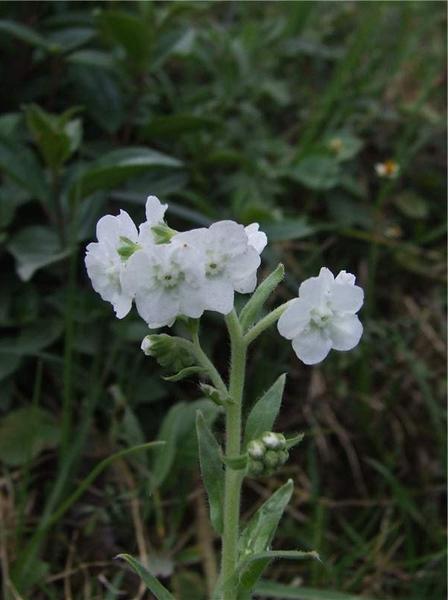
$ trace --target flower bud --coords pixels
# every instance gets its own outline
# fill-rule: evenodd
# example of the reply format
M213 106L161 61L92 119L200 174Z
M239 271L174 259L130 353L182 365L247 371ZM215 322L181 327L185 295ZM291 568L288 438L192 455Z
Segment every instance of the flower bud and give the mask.
M141 347L146 356L150 356L155 358L159 364L163 367L169 368L176 372L181 370L194 364L194 358L182 344L178 343L179 338L174 337L166 334L153 334L145 337L142 342Z
M279 460L279 455L276 451L272 450L268 450L263 458L264 464L270 469L275 469L278 465L280 461Z
M272 432L265 432L262 436L262 440L266 447L270 449L278 449L286 447L286 440L283 434L279 434Z
M266 449L264 445L261 441L257 440L253 440L248 444L248 448L247 448L249 456L255 460L260 459L264 456Z
M251 475L255 476L259 476L263 474L265 469L264 464L263 462L254 460L250 460L248 464L248 473Z

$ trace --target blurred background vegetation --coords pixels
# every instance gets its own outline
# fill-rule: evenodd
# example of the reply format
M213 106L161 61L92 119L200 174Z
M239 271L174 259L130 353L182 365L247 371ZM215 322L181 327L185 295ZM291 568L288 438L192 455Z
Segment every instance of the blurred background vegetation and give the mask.
M296 481L296 492L280 532L282 546L318 549L324 564L274 563L267 578L304 589L275 598L347 599L357 595L381 599L432 600L444 598L445 351L444 334L445 280L445 46L446 4L440 2L1 2L0 7L0 176L0 327L0 549L4 599L84 599L146 598L136 578L111 559L123 550L145 559L181 600L204 600L215 568L213 536L205 520L207 509L199 482L192 420L198 406L219 420L192 382L163 383L158 367L138 350L146 327L134 314L117 322L110 307L91 290L82 259L99 216L124 208L140 223L148 193L170 203L169 224L182 230L224 218L260 223L270 238L261 275L265 276L281 259L289 274L274 303L292 296L301 280L317 273L321 265L356 273L368 296L361 317L366 327L362 343L353 353L334 353L318 368L304 367L274 332L254 348L247 392L249 404L283 371L290 371L280 431L306 431L306 437L282 472L267 481L246 481L244 514L290 476ZM164 451L119 458L79 489L93 467L114 452L156 437L170 440ZM209 313L203 325L208 350L225 369L228 346L220 320ZM394 159L399 169L397 177L378 177L374 164ZM257 597L271 598L267 583Z

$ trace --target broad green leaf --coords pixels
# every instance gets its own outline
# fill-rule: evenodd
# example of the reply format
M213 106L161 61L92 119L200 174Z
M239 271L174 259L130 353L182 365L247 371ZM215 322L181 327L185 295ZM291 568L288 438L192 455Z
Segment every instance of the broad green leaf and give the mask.
M61 166L78 148L80 144L82 136L82 124L80 119L70 119L74 111L72 109L60 115L51 114L45 111L37 105L29 105L24 108L27 125L46 163L50 168L55 169Z
M145 67L149 67L149 60L151 53L154 37L153 27L142 19L135 15L128 12L112 10L102 12L99 16L99 20L100 28L105 36L123 48L130 60L130 65L135 65L140 69Z
M201 470L204 486L207 492L210 506L210 517L213 526L218 533L222 533L223 525L222 505L224 496L224 473L221 455L221 449L215 437L205 421L202 413L198 410L196 421L196 428L198 440L199 456Z
M28 406L16 410L10 413L0 421L0 460L10 466L20 466L35 458L42 450L55 447L58 443L60 435L59 428L51 414L39 407Z
M7 245L9 252L13 255L16 260L16 268L20 278L24 281L28 281L38 269L50 265L67 257L69 253L69 249L62 249L57 234L52 230L46 227L36 225L25 228L15 235Z
M45 178L45 174L35 156L27 147L0 137L0 170L7 174L12 180L28 191L36 198L46 204L50 195L50 189Z
M338 592L330 590L324 590L306 587L290 586L274 582L262 580L256 585L255 590L256 594L267 598L271 598L281 600L369 600L367 597L350 594L351 593Z
M327 190L333 188L338 184L340 177L340 170L337 159L325 156L317 155L311 155L302 159L298 165L289 169L286 174L291 178L308 188L315 190Z
M302 239L314 235L317 230L315 226L309 224L304 216L303 218L293 219L272 223L268 223L262 226L262 228L265 232L270 242L281 241L285 241L295 239Z
M276 418L280 409L285 383L286 379L286 375L282 374L254 405L251 410L247 418L245 430L244 442L245 446L252 440L258 438L263 432L272 430Z
M195 366L191 366L183 369L174 375L162 377L165 381L176 382L193 375L199 375L204 373L207 371L203 367Z
M290 479L281 487L267 500L262 505L251 518L242 532L239 541L239 553L240 561L244 561L250 555L266 551L269 548L282 515L291 497L293 490L293 481Z
M244 333L253 324L267 299L283 279L285 271L283 264L279 264L275 270L260 284L250 299L243 308L240 315L240 322Z
M160 487L165 480L169 473L175 457L178 444L178 438L188 407L185 403L178 403L171 408L163 420L157 439L166 442L162 449L155 450L150 485L152 489Z
M166 168L177 169L183 165L180 161L154 150L142 147L133 147L115 150L107 154L89 166L71 186L71 195L85 197L98 190L106 190L115 187L130 177L146 172L152 169L162 169Z
M29 27L15 21L9 20L0 20L0 33L6 33L24 42L47 51L56 53L61 50L57 44L48 42L45 37L41 35Z
M121 559L127 562L136 573L137 573L144 583L149 591L159 600L175 600L175 598L152 574L138 561L129 554L118 554L115 558Z

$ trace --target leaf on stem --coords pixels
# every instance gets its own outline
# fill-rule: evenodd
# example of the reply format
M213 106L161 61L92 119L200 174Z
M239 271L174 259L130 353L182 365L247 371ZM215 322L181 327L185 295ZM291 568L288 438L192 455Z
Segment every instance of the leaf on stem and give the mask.
M174 375L162 377L166 381L172 382L176 382L193 375L200 374L204 374L208 371L204 368L199 366L191 366L183 369Z
M274 423L279 411L282 399L286 379L286 375L282 374L260 399L255 404L249 414L246 423L244 440L246 445L253 439L258 438L263 432L272 430Z
M267 299L270 295L284 278L285 270L283 264L280 263L277 267L258 287L250 299L243 308L240 315L240 321L243 331L245 333L252 324L253 324Z
M283 513L291 497L293 489L293 481L290 479L269 498L256 512L252 517L241 534L239 541L239 567L246 564L252 556L258 556L256 562L250 563L250 568L244 567L244 583L242 583L241 592L248 593L258 580L264 570L269 563L271 558L264 556L270 546ZM229 585L227 581L225 585Z
M222 503L224 496L224 473L221 455L221 449L212 432L206 423L202 413L198 410L196 420L196 428L198 440L199 456L202 478L207 492L210 505L210 516L213 527L218 533L222 533L223 527L223 508Z
M121 559L127 562L133 570L137 573L144 583L149 591L159 600L175 600L175 598L142 564L129 554L120 554L115 557L117 559Z

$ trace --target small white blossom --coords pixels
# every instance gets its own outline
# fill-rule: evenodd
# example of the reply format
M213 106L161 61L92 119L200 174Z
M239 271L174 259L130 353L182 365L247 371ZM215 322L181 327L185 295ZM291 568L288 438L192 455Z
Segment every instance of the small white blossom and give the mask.
M260 263L259 253L249 242L248 236L243 226L231 221L221 221L213 224L208 228L200 228L181 233L175 236L172 241L180 244L184 242L195 248L200 254L200 260L204 268L205 280L203 291L204 308L224 314L230 313L234 304L234 292L249 293L256 288L256 273Z
M331 349L346 351L355 347L358 343L362 334L363 328L356 314L362 306L364 295L362 288L355 285L355 276L342 270L335 279L330 270L324 267L320 271L319 276L310 278L303 282L299 289L299 297L291 302L278 321L278 330L283 337L291 339L293 348L299 359L309 365L321 362L327 355Z
M122 318L130 311L132 303L132 294L123 288L121 278L126 266L127 259L137 248L138 235L137 228L126 211L120 211L119 216L106 215L98 221L96 229L98 242L93 242L88 245L85 260L86 267L94 289L101 295L102 299L108 301L112 304L117 317Z
M400 170L399 164L395 161L393 159L389 159L382 163L377 163L374 168L376 173L379 177L393 179L398 177Z
M256 459L261 458L265 455L266 449L264 445L261 441L257 440L252 440L248 445L248 453L251 458Z
M178 315L185 315L192 318L199 318L204 311L203 298L204 273L200 258L193 247L185 242L154 245L145 245L143 249L131 256L122 277L123 287L135 300L136 306L140 315L147 323L150 328L157 328L167 325L171 326Z

